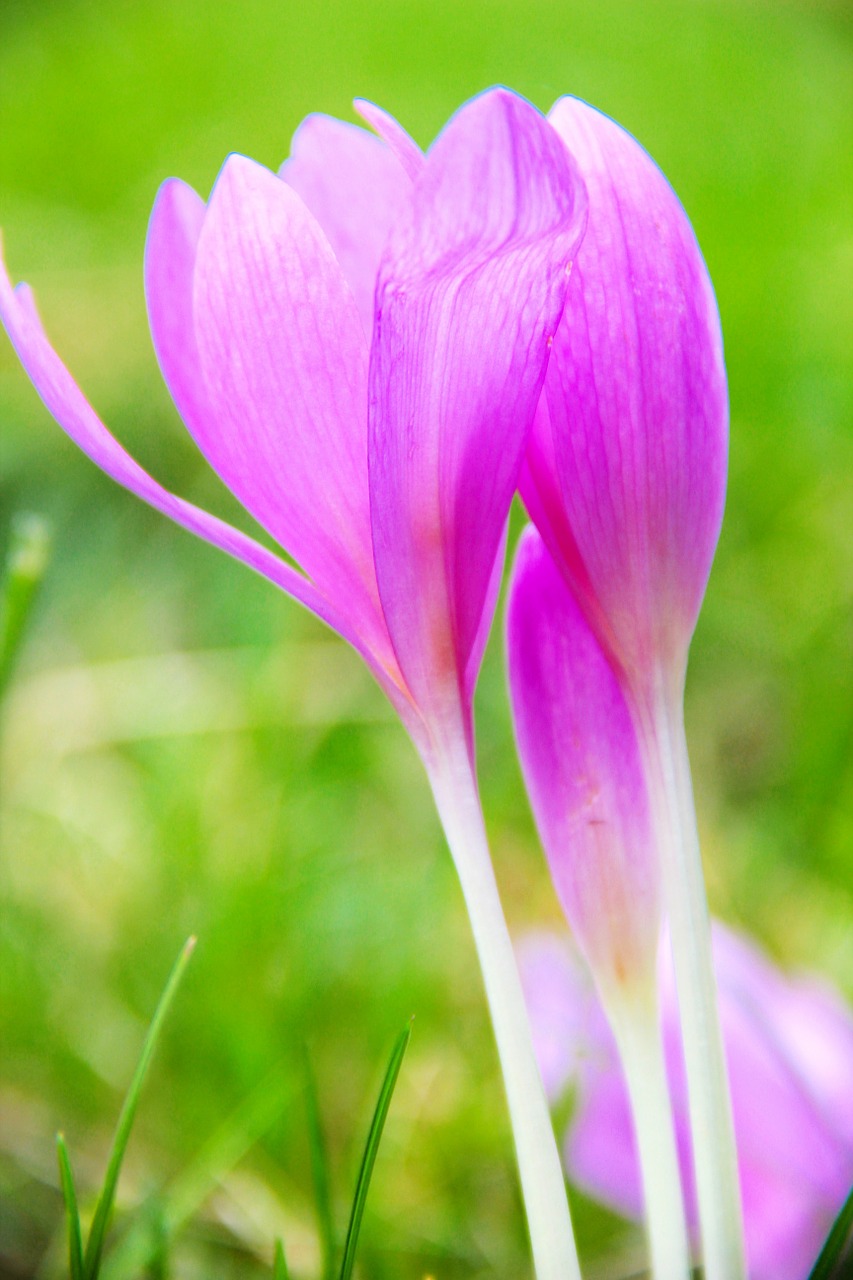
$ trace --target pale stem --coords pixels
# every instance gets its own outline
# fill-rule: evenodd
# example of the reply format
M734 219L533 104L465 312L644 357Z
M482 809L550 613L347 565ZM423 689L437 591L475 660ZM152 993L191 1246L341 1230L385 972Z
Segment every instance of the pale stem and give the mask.
M640 724L661 859L678 998L685 1062L705 1280L746 1280L742 1218L733 1121L713 967L709 919L684 726L681 690L665 689L662 681L651 708L640 712Z
M532 1035L515 957L497 889L476 785L462 731L450 737L428 768L436 803L458 874L471 923L502 1068L537 1280L580 1280L580 1270L559 1153L532 1042Z
M646 1227L653 1280L690 1280L690 1257L680 1173L656 996L644 999L642 991L633 1003L605 1000L605 1006L617 1043L630 1100L642 1180Z

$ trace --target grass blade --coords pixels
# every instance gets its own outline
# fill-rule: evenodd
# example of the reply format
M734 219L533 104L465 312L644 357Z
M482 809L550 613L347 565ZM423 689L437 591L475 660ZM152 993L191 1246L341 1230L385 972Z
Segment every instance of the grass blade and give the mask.
M61 1185L68 1225L69 1265L71 1280L84 1280L82 1237L78 1204L74 1180L64 1136L60 1133L57 1137L57 1151Z
M170 974L147 1033L138 1063L120 1115L104 1182L94 1215L84 1255L84 1280L96 1280L100 1266L106 1231L113 1206L121 1166L127 1146L145 1076L162 1026L195 944L195 938L191 937L185 944Z
M285 1109L286 1094L282 1081L282 1067L278 1065L226 1119L189 1162L171 1181L162 1194L165 1233L171 1239L200 1208L211 1192ZM102 1280L123 1280L149 1269L154 1238L150 1213L144 1208L110 1253L101 1270Z
M273 1280L289 1280L289 1275L282 1240L277 1238L275 1246L273 1269Z
M33 515L20 515L13 520L0 604L0 696L3 693L19 650L39 585L47 568L50 552L50 539L49 526L41 517Z
M846 1201L834 1223L825 1242L818 1259L809 1276L809 1280L831 1280L835 1277L841 1280L842 1273L840 1266L844 1259L846 1248L851 1242L851 1233L853 1233L853 1189L852 1187Z
M402 1062L411 1034L411 1021L401 1033L393 1048L377 1102L360 1166L345 1244L340 1280L351 1280L360 1229L372 1174L385 1122Z
M337 1245L335 1236L328 1170L328 1160L321 1122L316 1081L307 1047L303 1045L303 1067L305 1103L308 1127L311 1172L316 1204L323 1257L322 1274L325 1280L333 1280Z

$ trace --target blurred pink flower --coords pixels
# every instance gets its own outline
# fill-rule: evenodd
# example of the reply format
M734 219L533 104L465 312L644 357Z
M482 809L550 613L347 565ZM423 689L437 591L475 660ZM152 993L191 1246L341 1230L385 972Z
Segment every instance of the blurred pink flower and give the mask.
M726 1055L730 1074L750 1280L804 1280L853 1182L853 1015L832 988L812 977L786 977L747 939L715 923L713 945ZM570 1086L577 1090L574 1113L565 1138L564 1155L568 1175L583 1191L627 1217L642 1218L642 1198L630 1110L613 1039L582 962L563 935L530 934L517 949L539 1059L551 1099L556 1101ZM669 951L662 948L661 976L664 1042L688 1216L695 1235L696 1215L686 1091Z
M569 155L542 115L507 90L490 90L459 110L424 159L397 126L396 151L363 130L319 115L304 121L280 176L239 155L227 159L207 204L178 179L164 183L152 213L145 256L146 291L152 335L163 374L184 422L213 468L250 514L302 566L303 574L253 540L168 492L141 469L102 424L47 341L27 286L13 290L4 269L0 274L0 314L22 362L49 410L84 451L113 478L180 524L262 573L324 620L359 650L423 751L429 751L437 722L462 720L470 739L471 697L495 603L507 516L567 285L567 270L584 227L585 193Z

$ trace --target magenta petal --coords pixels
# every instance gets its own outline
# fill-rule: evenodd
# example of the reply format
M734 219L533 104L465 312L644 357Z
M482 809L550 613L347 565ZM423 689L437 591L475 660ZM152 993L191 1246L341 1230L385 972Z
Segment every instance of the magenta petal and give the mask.
M535 1053L546 1091L551 1102L559 1101L570 1085L588 1076L595 1079L616 1061L616 1047L584 963L567 939L544 930L525 935L516 946L518 965L530 1021Z
M557 892L573 932L586 957L598 985L615 994L639 982L649 988L655 984L661 911L661 887L648 800L635 731L619 680L538 533L532 527L522 536L511 580L507 610L507 644L510 690L519 755L535 818Z
M102 423L51 346L43 330L29 288L23 284L13 290L4 265L0 259L0 316L25 370L50 413L80 448L113 479L185 528L244 563L273 582L311 610L363 652L363 646L338 610L317 591L304 577L251 538L168 492L148 475L119 444Z
M416 182L420 177L425 164L424 154L411 137L395 118L372 102L362 99L355 99L354 108L385 142L394 154L411 182Z
M565 1166L573 1183L589 1195L622 1215L640 1220L643 1213L643 1195L630 1104L614 1047L614 1058L611 1065L593 1078L580 1092L577 1109L564 1144Z
M293 136L290 158L281 166L280 177L299 194L309 210L320 223L353 293L361 315L367 342L373 334L374 293L380 258L388 233L408 198L411 184L393 151L379 139L361 128L318 113L306 117Z
M350 618L352 626L377 653L389 647L377 598L369 524L366 441L367 346L353 298L322 230L296 193L268 170L240 156L229 158L214 188L198 243L194 277L195 331L211 412L199 440L200 448L240 501L301 565L324 593Z
M460 110L431 149L407 213L393 229L378 275L376 324L371 355L369 445L371 509L379 591L397 657L418 705L437 708L459 700L469 658L480 636L493 569L566 287L566 271L583 227L583 194L567 152L539 113L515 95L499 90L487 92Z
M715 966L720 984L740 1007L747 1011L767 1042L786 1060L789 1070L813 1106L815 1118L822 1117L826 1130L844 1141L853 1153L853 1091L849 1085L853 1074L853 1013L829 985L811 976L785 977L751 941L716 923L714 935Z
M192 304L192 282L198 241L206 210L204 202L191 187L176 178L163 183L156 198L149 223L144 264L146 299L153 342L163 376L183 421L198 442L205 438L207 421L211 415L196 343Z
M543 394L538 403L519 480L519 495L553 559L561 568L579 604L608 653L613 653L615 647L608 619L601 607L574 538L563 499L547 396Z
M558 101L549 118L574 155L589 192L589 222L572 276L564 315L555 342L546 387L570 540L565 544L564 567L584 603L588 585L575 581L578 561L607 619L615 656L634 680L646 681L655 662L682 667L714 553L723 509L727 456L727 394L719 320L710 280L689 221L667 181L638 143L610 119L574 98Z

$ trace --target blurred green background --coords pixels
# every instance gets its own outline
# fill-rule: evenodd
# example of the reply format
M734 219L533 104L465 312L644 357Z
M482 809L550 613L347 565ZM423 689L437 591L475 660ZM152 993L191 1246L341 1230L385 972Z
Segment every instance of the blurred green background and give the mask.
M180 1275L248 1275L269 1264L274 1235L283 1233L296 1278L318 1271L299 1055L307 1041L316 1067L339 1221L344 1219L375 1090L393 1037L412 1012L417 1020L376 1171L360 1258L366 1277L528 1275L527 1255L496 1061L462 902L420 768L402 731L354 654L264 582L178 530L102 477L50 421L1 338L2 539L16 511L43 512L54 526L55 553L3 712L0 1159L2 1269L7 1276L59 1275L63 1247L52 1134L64 1127L83 1189L94 1190L142 1035L173 957L190 931L201 939L150 1077L119 1198L125 1210L158 1196L184 1225L170 1245ZM162 388L147 333L140 268L147 216L159 181L177 173L206 194L226 153L236 149L276 167L300 118L316 109L350 118L353 95L377 98L425 144L462 100L492 82L505 81L545 109L564 91L582 95L631 129L666 170L691 215L719 292L733 399L731 473L725 529L693 650L687 718L713 909L756 934L782 963L816 968L853 993L851 851L853 820L853 24L848 4L603 0L598 3L293 3L271 0L215 5L198 0L3 0L0 10L0 215L11 273L34 284L50 334L107 423L149 469L175 491L249 529L250 523L199 457ZM499 879L514 931L559 919L513 759L497 626L477 697L481 777ZM638 1235L586 1204L575 1215L590 1277L628 1273Z

